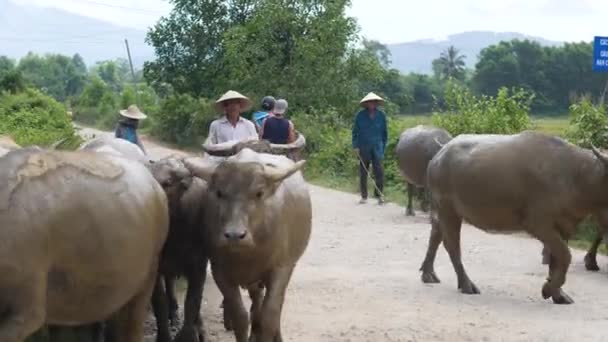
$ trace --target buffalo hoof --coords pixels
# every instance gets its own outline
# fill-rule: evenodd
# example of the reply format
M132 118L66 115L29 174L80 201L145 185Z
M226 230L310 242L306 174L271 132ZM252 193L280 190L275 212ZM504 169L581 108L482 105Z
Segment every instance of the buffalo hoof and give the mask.
M186 327L184 326L176 336L173 342L206 342L209 340L206 336L205 331L201 329L197 329L193 327Z
M482 293L480 291L473 282L469 281L459 286L461 293L466 294L478 294Z
M554 303L557 304L572 304L574 303L573 299L569 296L561 289L553 290L549 284L550 283L545 283L542 289L542 295L544 299L549 299L547 298L551 297Z
M596 256L588 253L584 258L585 264L586 269L590 271L599 271L600 269L597 263Z
M228 316L225 309L224 310L224 317L223 321L224 327L226 331L232 331L233 329L232 322L230 318Z
M406 216L415 216L415 213L413 209L411 208L407 208L406 212Z
M430 271L432 272L423 272L421 278L422 282L427 284L440 283L440 279L437 276L434 271Z

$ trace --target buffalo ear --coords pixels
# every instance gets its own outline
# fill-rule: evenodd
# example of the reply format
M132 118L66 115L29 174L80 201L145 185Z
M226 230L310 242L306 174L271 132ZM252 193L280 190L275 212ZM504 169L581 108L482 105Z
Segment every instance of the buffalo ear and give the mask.
M281 182L298 171L304 166L306 162L305 160L301 160L294 164L290 167L286 168L277 168L271 167L273 168L265 167L264 170L264 175L270 182L275 183L279 183Z
M185 167L191 172L193 176L199 177L207 182L210 182L216 167L215 165L210 165L196 161L192 158L187 158L183 160L183 162Z

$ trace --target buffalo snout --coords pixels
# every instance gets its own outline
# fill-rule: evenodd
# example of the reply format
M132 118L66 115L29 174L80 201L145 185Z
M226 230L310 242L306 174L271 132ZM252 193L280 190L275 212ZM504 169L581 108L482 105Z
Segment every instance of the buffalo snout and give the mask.
M247 234L247 230L237 230L233 231L229 231L224 233L224 236L228 241L233 242L238 242L246 238Z

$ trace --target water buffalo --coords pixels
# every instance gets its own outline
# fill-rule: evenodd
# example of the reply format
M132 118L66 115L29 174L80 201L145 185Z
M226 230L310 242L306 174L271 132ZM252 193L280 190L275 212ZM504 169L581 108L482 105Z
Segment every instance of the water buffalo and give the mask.
M208 198L209 209L206 217L210 257L213 276L224 297L226 314L234 330L237 342L248 341L249 319L241 298L239 287L247 288L252 301L251 312L251 341L282 341L280 321L286 290L295 266L307 247L311 232L312 209L308 189L300 170L306 161L295 163L286 157L255 152L249 149L244 149L235 155L228 158L217 167L202 165L186 159L185 163L193 174L209 182Z
M67 326L83 325L110 319L112 336L121 341L138 342L143 341L145 313L154 287L161 250L166 238L169 223L167 197L160 186L145 167L139 163L111 155L85 152L68 152L19 149L8 153L0 159L0 239L3 243L0 249L0 342L20 342L45 324Z
M530 131L514 135L461 135L448 142L430 162L427 171L427 178L433 201L432 229L427 254L421 268L423 282L440 282L435 274L433 264L439 244L443 241L458 278L458 287L463 293L472 294L481 293L466 273L461 260L460 245L460 233L463 220L485 231L509 232L524 231L541 241L551 252L548 279L542 289L543 298L553 298L554 303L569 304L572 300L562 289L571 260L571 255L566 242L575 231L578 223L588 215L608 207L608 196L605 190L608 185L608 157L595 149L591 151L580 148L561 139Z
M127 158L141 162L145 164L149 163L149 160L140 148L136 145L123 139L107 136L100 136L87 141L81 144L78 149L92 151L110 153L123 156Z
M408 201L406 213L409 216L414 216L413 204L412 198L414 193L415 187L420 188L423 192L423 196L422 207L423 211L427 211L429 194L426 188L426 171L429 162L445 143L452 139L451 135L443 129L430 126L419 125L408 129L401 133L398 143L395 149L399 169L407 183Z
M170 217L170 227L168 236L162 252L159 273L164 279L164 293L160 279L157 284L153 297L153 303L157 324L157 342L170 341L168 325L168 320L175 321L178 307L174 292L173 279L179 276L186 276L188 287L184 305L185 312L183 325L175 340L182 341L202 342L207 340L203 322L200 316L200 310L208 262L208 258L204 241L204 226L203 219L206 208L205 204L207 185L205 181L191 175L190 171L185 167L181 159L169 157L152 163L149 167L155 179L161 184L168 198Z

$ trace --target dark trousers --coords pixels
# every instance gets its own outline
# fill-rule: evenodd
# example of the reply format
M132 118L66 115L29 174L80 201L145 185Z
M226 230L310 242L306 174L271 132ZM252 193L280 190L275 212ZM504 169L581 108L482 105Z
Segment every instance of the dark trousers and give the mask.
M364 200L368 198L368 192L367 181L368 175L365 169L370 170L370 162L373 168L373 178L378 188L377 190L374 186L374 197L378 198L381 195L378 193L378 189L383 193L384 173L382 163L380 159L373 153L360 153L361 160L359 162L359 166L360 186L361 196Z

